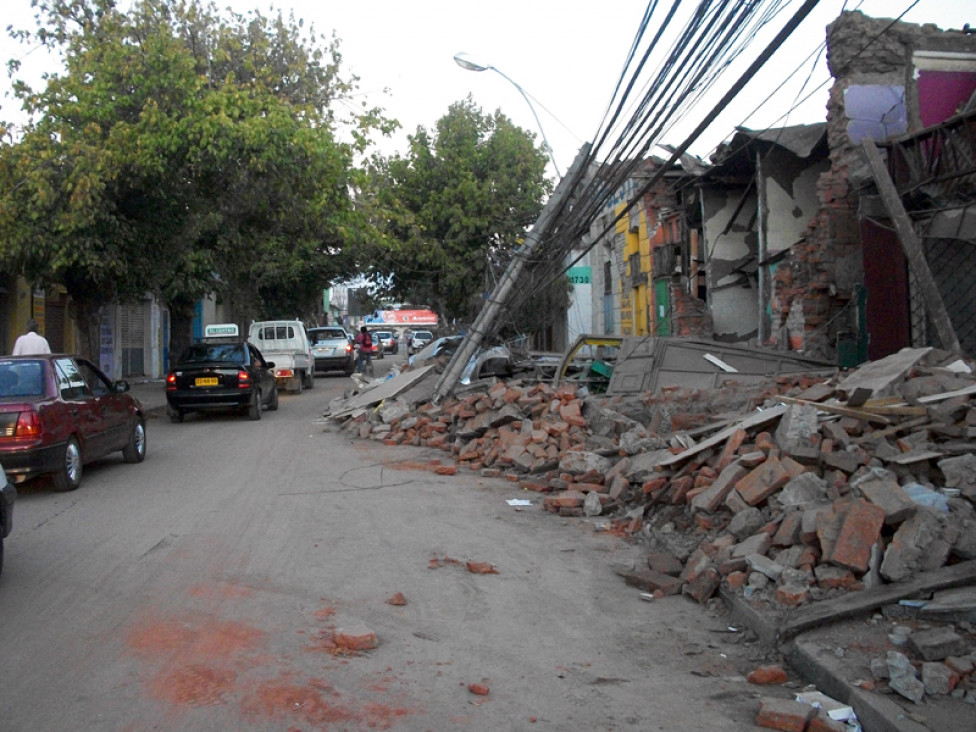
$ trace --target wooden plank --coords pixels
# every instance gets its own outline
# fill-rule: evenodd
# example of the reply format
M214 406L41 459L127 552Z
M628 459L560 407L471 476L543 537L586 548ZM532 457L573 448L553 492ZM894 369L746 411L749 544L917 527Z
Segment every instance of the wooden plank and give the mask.
M777 635L781 642L802 632L824 624L856 617L873 611L883 606L937 590L963 586L976 581L976 560L970 560L917 575L907 580L847 594L835 600L827 600L798 609L780 629Z
M780 418L787 409L786 405L780 404L762 411L751 414L747 417L732 424L728 427L703 441L693 448L682 452L665 457L656 463L657 467L662 467L678 463L722 443L738 429L748 429L766 424Z
M792 397L778 396L777 400L790 404L808 405L814 407L819 411L850 417L858 419L887 425L891 425L891 420L882 415L867 411L848 407L843 405L815 402L800 399Z
M961 353L961 348L943 301L924 255L924 251L916 235L909 217L873 140L866 138L862 142L862 147L873 177L894 224L897 235L908 260L912 272L916 277L928 314L935 327L940 343L944 349L957 353Z
M915 463L922 462L933 459L945 457L943 452L928 450L921 450L919 451L911 451L892 458L883 458L886 462L899 465L907 465Z
M890 405L892 406L866 406L861 408L865 411L868 411L875 414L889 416L898 416L915 417L927 415L928 411L926 407L920 406Z
M871 432L859 437L854 441L858 444L865 441L880 438L884 438L912 428L924 425L930 422L929 416L924 416L909 420L884 429Z
M976 394L976 384L970 386L948 392L920 397L916 400L920 403L925 404L948 400L958 396L964 396Z

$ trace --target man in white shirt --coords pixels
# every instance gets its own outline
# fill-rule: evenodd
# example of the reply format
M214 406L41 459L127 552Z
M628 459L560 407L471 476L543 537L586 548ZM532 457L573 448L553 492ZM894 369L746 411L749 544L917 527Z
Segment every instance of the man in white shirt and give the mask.
M24 355L43 354L52 353L48 341L42 336L38 334L39 325L35 319L29 319L27 322L27 332L16 340L13 348L12 355Z

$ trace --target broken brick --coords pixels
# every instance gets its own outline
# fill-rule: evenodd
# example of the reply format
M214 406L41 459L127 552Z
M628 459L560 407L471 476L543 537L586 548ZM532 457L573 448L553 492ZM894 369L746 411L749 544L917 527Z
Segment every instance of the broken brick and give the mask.
M771 664L758 667L748 674L747 679L750 684L760 685L783 684L788 680L788 676L785 670L782 666L775 664Z
M719 572L712 566L708 566L691 581L686 584L683 589L684 594L688 595L700 603L704 603L715 594L720 584L721 578Z
M695 509L713 512L720 506L739 479L746 473L746 469L735 461L722 470L715 482L700 493L691 499L691 506Z
M808 722L816 715L816 709L810 705L788 699L762 699L760 703L760 708L756 720L756 724L761 727L779 730L786 732L804 732Z
M628 585L651 592L660 591L665 595L675 595L679 594L684 583L681 579L649 569L641 569L621 574Z
M828 558L831 563L846 567L858 573L863 573L867 570L870 557L871 548L879 539L885 516L884 510L862 499L853 501L843 520L842 526L836 542Z
M336 646L343 649L354 651L358 651L371 650L376 648L378 644L376 633L362 625L357 625L343 628L338 628L333 631L333 641Z
M751 471L736 482L735 488L744 501L751 506L756 506L782 487L789 481L790 477L777 458L771 457L758 467Z

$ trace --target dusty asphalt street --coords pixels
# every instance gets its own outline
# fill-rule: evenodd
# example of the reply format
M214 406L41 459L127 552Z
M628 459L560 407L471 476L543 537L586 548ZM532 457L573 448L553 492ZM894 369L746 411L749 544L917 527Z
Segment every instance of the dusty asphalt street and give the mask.
M315 390L282 397L280 410L255 423L236 416L190 417L180 426L158 416L149 420L149 458L141 465L126 465L118 456L88 468L79 491L61 495L40 484L22 487L0 587L0 717L2 730L402 730L738 730L753 729L759 691L743 677L763 659L760 649L729 630L726 619L681 596L646 603L610 569L614 563L637 561L642 551L582 520L555 518L538 507L513 508L505 500L528 497L514 484L467 473L436 475L428 462L445 458L439 451L388 447L327 431L319 415L349 381L339 376L318 378ZM345 653L331 642L337 631L357 636L376 633L376 649ZM468 561L492 566L497 574L468 572ZM789 696L791 689L763 689L762 694ZM468 691L473 683L488 688L487 696ZM407 605L386 602L399 591Z

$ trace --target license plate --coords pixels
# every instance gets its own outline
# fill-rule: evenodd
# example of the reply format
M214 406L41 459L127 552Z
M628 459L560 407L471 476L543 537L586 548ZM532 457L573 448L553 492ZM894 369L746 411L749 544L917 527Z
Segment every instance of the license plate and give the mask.
M216 377L199 377L195 379L195 386L201 387L210 386L217 386L219 383L219 379Z

